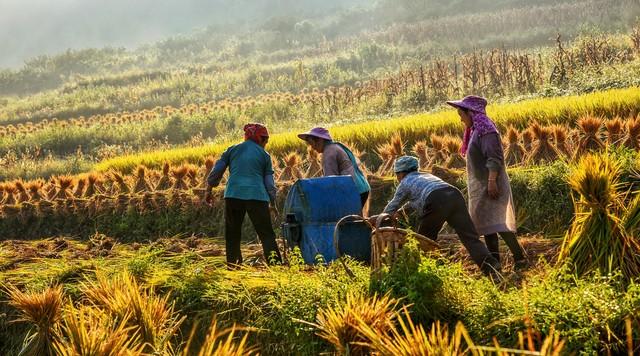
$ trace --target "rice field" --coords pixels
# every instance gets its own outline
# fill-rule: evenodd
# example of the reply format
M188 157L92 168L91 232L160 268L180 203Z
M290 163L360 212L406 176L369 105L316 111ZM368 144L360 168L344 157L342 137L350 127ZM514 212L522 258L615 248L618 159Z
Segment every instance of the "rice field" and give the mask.
M633 0L504 1L485 5L496 11L450 13L452 4L398 13L415 2L380 1L374 6L312 22L292 22L297 35L288 38L272 28L210 39L211 29L131 51L116 49L72 51L26 63L22 70L0 70L0 355L35 355L353 355L640 355L640 79L640 24L631 18L640 8ZM418 157L421 171L432 173L466 193L466 162L460 151L463 126L456 112L443 103L469 93L489 97L488 113L500 130L517 218L518 238L526 253L527 267L517 265L506 245L500 246L502 270L491 279L483 275L448 225L440 232L437 251L425 254L411 237L379 270L345 256L340 263L306 265L299 249L289 249L281 235L282 215L271 218L285 262L267 266L255 230L246 219L242 228L244 265L231 269L225 262L223 179L209 203L204 202L207 175L226 147L241 142L240 126L253 121L264 122L272 132L266 150L271 154L277 188L276 207L282 212L288 192L297 180L321 176L321 157L296 136L316 125L327 126L335 139L351 147L373 190L363 215L377 215L393 195L397 184L392 169L395 158L409 154ZM418 219L406 213L397 223L413 231ZM321 38L312 36L338 24L350 28ZM426 10L443 11L442 16L406 19Z
M610 118L620 117L624 118L633 117L638 114L640 103L640 88L632 88L606 91L577 96L525 100L517 103L497 104L490 105L487 109L488 115L503 129L509 126L523 128L534 122L542 124L560 124L574 128L579 118L587 116L600 116ZM421 114L383 120L329 127L331 134L336 140L347 143L353 143L358 150L372 152L380 145L388 141L391 136L398 133L409 145L422 140L432 134L448 134L460 135L462 126L456 113L452 110L430 114ZM164 162L173 163L202 163L207 156L219 156L229 145L239 141L229 141L223 143L198 147L144 153L118 157L98 163L94 169L98 171L106 171L112 169L124 172L131 172L138 165L155 168L161 167ZM268 150L272 154L278 158L291 151L303 152L305 143L298 139L295 132L271 135Z

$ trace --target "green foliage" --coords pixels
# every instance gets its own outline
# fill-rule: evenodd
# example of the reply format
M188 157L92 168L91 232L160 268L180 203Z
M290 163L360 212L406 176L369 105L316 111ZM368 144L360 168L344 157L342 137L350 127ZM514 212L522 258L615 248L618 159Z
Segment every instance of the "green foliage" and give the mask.
M544 231L547 236L562 236L573 217L573 208L570 197L570 189L567 183L568 166L565 162L557 161L550 165L531 168L514 168L509 170L512 192L515 202L518 227L521 232L535 232Z
M300 320L313 321L320 307L343 302L348 292L364 291L368 278L366 268L350 262L350 267L356 274L356 279L350 279L340 264L332 264L325 268L319 267L312 273L301 270L297 271L282 267L271 268L266 280L257 280L239 272L233 283L211 285L204 298L214 310L228 310L220 316L269 332L255 334L256 340L262 347L263 352L269 354L316 354L327 349L327 344L315 336L314 329Z
M464 324L474 341L480 344L491 344L494 338L503 346L510 345L514 346L518 344L517 333L529 327L540 332L542 336L549 335L554 328L566 340L568 352L579 352L587 354L599 354L608 350L615 353L626 350L624 319L637 313L640 306L637 285L633 284L626 289L617 277L591 277L584 279L577 279L566 270L553 270L548 267L527 279L521 287L501 290L487 279L469 275L458 265L453 265L424 257L419 258L419 254L415 246L409 245L409 251L403 253L400 259L377 279L372 279L371 284L378 293L390 292L394 295L403 298L402 303L413 304L411 318L423 324L437 317L448 320L451 327L459 320Z
M448 319L444 308L446 304L443 300L443 272L450 267L441 262L434 260L422 258L421 252L415 239L409 239L402 250L396 263L392 267L385 266L378 277L371 280L371 291L381 294L390 292L393 297L400 299L407 304L411 304L419 321L426 324L439 320Z

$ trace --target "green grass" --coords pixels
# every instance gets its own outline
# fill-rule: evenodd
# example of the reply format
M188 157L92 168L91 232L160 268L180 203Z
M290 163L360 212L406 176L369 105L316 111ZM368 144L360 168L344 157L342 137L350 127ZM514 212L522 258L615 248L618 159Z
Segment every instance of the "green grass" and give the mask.
M535 268L522 274L507 274L507 283L497 287L487 280L464 269L460 263L420 257L414 247L409 246L397 265L383 273L379 279L371 280L368 267L349 262L356 279L349 278L340 264L308 268L294 263L291 267L257 268L248 267L238 271L229 271L223 268L222 257L208 257L199 249L174 252L181 240L175 239L149 245L117 245L109 255L97 258L81 252L87 248L84 242L70 241L70 245L56 256L23 260L7 270L0 271L0 280L31 290L40 290L56 283L62 284L66 294L74 301L81 297L80 282L94 279L96 273L114 275L124 270L144 272L136 275L140 285L152 286L162 295L168 292L180 313L189 317L182 331L185 336L195 321L206 324L213 314L224 325L235 323L258 329L251 336L251 342L258 344L265 355L288 354L315 354L332 351L330 346L316 336L313 328L299 321L314 322L319 309L343 303L348 293L391 293L405 304L411 304L412 318L426 325L438 318L450 326L461 320L477 344L492 345L494 336L503 347L516 347L517 332L526 330L527 325L545 337L554 327L567 343L565 351L593 355L609 350L614 353L626 351L624 319L640 312L640 289L636 283L624 288L615 277L588 276L578 279L563 270L541 263ZM23 323L7 323L0 326L0 353L12 354L20 347L25 331ZM22 247L18 252L32 247L44 253L48 242L37 241ZM15 310L2 302L0 311L6 314L6 322L15 318ZM16 260L15 249L4 246L5 258ZM636 345L640 339L636 331L631 335ZM4 291L0 291L0 300L6 298ZM245 257L250 252L244 248ZM207 243L219 243L203 239Z

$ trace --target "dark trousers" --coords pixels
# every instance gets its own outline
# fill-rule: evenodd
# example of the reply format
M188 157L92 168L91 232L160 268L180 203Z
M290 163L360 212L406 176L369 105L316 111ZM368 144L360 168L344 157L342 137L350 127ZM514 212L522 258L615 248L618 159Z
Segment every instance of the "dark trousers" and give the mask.
M449 187L436 190L429 194L426 200L424 214L418 232L418 233L437 241L438 233L446 222L454 229L462 243L469 253L474 262L485 272L489 272L491 268L499 268L499 263L491 255L485 244L481 240L469 215L464 198L459 190L453 187Z
M368 191L361 194L360 195L362 209L365 206L369 196L370 192L369 193Z
M511 232L501 232L498 234L492 234L484 236L487 247L491 254L496 260L500 261L499 242L498 235L503 239L513 255L514 261L516 262L525 260L525 254L523 249L519 243L515 234Z
M242 264L241 245L241 232L245 214L248 214L251 221L257 233L263 248L264 256L267 262L271 262L273 256L275 256L275 262L279 263L281 259L275 238L275 234L272 225L268 202L263 201L253 200L244 200L229 198L225 198L225 233L226 253L227 263L232 264Z

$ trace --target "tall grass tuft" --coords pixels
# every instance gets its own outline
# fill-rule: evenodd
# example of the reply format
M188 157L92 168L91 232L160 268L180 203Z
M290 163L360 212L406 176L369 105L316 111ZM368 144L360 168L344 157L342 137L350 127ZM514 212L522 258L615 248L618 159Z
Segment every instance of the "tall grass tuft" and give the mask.
M35 331L30 332L26 338L22 349L19 355L43 355L41 356L55 355L54 348L54 343L59 340L59 332L57 325L61 317L63 301L63 292L60 286L51 287L40 293L34 292L23 292L13 286L8 286L6 289L10 300L9 304L17 309L20 314L18 321L23 321L31 323L35 326Z
M399 301L387 295L382 297L374 296L369 298L362 294L351 293L347 295L345 304L320 310L316 318L316 324L312 324L318 329L317 335L332 344L339 354L360 355L369 354L371 350L367 343L368 338L362 333L360 325L364 323L375 333L381 335L386 335L391 332L397 315L396 308Z
M129 319L128 325L134 328L144 342L155 352L172 351L170 340L183 321L174 310L174 303L169 301L170 295L168 294L163 297L156 294L153 289L141 287L132 275L127 271L108 279L103 275L98 275L96 281L87 281L83 283L83 292L94 306L103 310L108 314L120 320Z
M129 319L128 314L122 319L115 318L95 308L84 306L76 307L69 303L65 311L61 329L65 336L54 344L57 355L66 356L88 355L93 356L132 356L143 355L143 345L138 334L133 327L127 326Z
M608 276L619 271L627 282L640 274L640 242L630 234L634 227L631 222L635 217L634 207L625 207L625 195L621 192L622 186L620 182L621 162L607 153L585 155L574 168L569 177L569 183L572 189L578 195L574 197L575 218L565 237L559 256L559 262L569 262L576 275L583 275L595 271ZM637 204L638 200L634 198L633 203ZM625 225L625 220L630 223Z
M204 340L197 351L192 347L193 341L195 337L195 327L180 355L185 356L190 356L194 355L201 356L241 356L258 355L257 349L248 344L248 333L245 333L242 337L238 337L237 333L240 329L235 326L227 329L220 330L216 320L214 318L209 327Z
M398 323L392 327L389 334L381 334L374 329L365 321L360 319L358 324L362 334L368 339L367 345L378 355L391 356L449 355L460 355L467 354L477 355L481 354L474 349L474 343L462 324L458 322L453 333L450 333L447 324L443 325L438 321L432 324L431 329L427 332L422 325L414 323L406 306L403 310L403 315L397 318Z

